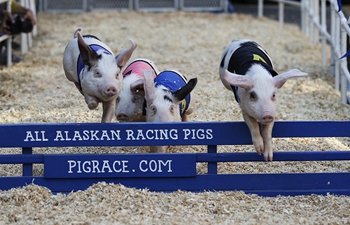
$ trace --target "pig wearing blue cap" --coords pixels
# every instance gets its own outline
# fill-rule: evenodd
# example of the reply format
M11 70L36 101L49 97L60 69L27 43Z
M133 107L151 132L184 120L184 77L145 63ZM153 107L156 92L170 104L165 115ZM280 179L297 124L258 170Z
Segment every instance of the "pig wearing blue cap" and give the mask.
M161 72L154 79L154 71L151 70L143 71L145 80L144 86L146 105L146 122L176 122L187 121L187 116L194 111L194 101L192 91L195 87L197 83L197 78L192 78L187 82L186 78L182 74L177 71L171 70ZM150 152L166 152L167 146L150 146Z

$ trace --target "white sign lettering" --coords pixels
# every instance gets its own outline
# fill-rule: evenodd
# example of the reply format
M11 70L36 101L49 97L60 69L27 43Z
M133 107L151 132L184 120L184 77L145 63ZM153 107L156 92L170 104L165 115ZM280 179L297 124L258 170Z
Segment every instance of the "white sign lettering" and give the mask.
M155 140L178 140L180 136L185 140L209 140L213 139L213 129L184 129L180 130L176 129L140 129L134 130L128 129L123 131L119 130L75 130L71 131L65 130L57 130L52 134L51 132L47 135L46 131L26 131L25 137L23 140L26 142L40 142L52 140L56 142L73 141L73 142L92 141L120 141L123 139L126 141L132 141Z
M67 160L68 168L68 174L90 174L121 173L140 172L144 173L148 172L157 173L161 173L165 172L170 173L172 172L172 160L163 160L159 159L157 160L151 159L153 160L141 160L138 165L138 168L129 168L129 160L116 160L112 161L108 160L104 160L100 161L96 160L88 160L84 161L78 160Z

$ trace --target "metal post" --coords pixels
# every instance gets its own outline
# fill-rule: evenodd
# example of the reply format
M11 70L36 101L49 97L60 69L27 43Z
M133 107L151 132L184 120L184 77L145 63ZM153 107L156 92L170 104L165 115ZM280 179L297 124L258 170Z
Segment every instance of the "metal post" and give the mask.
M263 17L263 3L264 5L263 1L264 0L258 0L258 17Z
M326 0L321 0L321 24L322 30L321 34L322 44L322 65L325 66L326 64L326 36L325 34L327 33L326 16Z
M315 43L319 42L319 30L316 24L320 24L319 11L319 0L315 0L317 1L314 1L314 18L315 20L313 22L313 42Z
M335 88L338 92L340 89L340 65L339 56L338 54L340 50L339 48L340 42L340 20L338 16L335 16L335 32L334 36L335 36L334 40L335 40L334 44L335 52Z
M332 6L331 4L331 7L331 40L331 72L334 77L335 75L335 50L334 46L335 42L335 28L336 18L336 14Z
M310 3L309 1L311 0L305 0L305 9L306 13L305 18L305 35L310 37L310 12L311 14L310 9Z
M279 0L278 4L279 8L279 23L283 25L284 23L284 2L283 2Z
M347 80L344 71L340 71L343 73L340 73L340 84L341 98L341 102L344 104L348 103L347 102ZM343 53L347 52L347 33L345 29L341 29L341 52ZM343 70L347 69L347 57L346 57L342 59L341 60L341 66L342 70Z
M301 29L303 34L306 34L306 19L307 15L306 6L306 0L301 0Z

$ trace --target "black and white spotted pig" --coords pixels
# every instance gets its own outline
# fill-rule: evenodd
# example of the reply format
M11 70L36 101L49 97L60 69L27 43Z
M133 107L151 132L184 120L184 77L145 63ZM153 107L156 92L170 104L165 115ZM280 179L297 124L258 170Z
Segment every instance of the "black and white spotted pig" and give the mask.
M302 72L297 69L293 69L287 72L279 74L274 70L272 62L268 54L263 48L253 41L249 40L234 40L226 47L222 54L219 70L220 77L222 82L226 88L234 93L236 100L241 108L244 120L249 128L254 146L258 154L263 154L265 160L273 161L272 137L272 133L276 112L278 98L277 89L281 88L288 79L307 76L307 73ZM259 122L262 128L262 132L260 135Z

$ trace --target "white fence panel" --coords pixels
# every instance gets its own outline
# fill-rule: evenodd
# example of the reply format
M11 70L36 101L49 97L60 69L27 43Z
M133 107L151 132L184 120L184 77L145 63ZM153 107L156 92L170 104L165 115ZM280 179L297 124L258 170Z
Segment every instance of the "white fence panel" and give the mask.
M347 57L343 57L347 52L348 37L350 36L350 30L348 22L342 10L339 10L338 3L336 0L303 0L299 1L285 0L269 0L274 2L278 2L279 10L279 20L282 25L284 21L284 6L289 5L299 7L301 11L301 28L303 33L308 36L315 43L320 41L322 44L322 65L326 65L326 46L329 44L331 48L331 71L335 78L335 89L341 92L341 102L345 104L350 102L350 76ZM258 0L258 16L263 16L264 0ZM330 28L327 27L327 18L330 18ZM327 16L327 7L330 7L330 15ZM327 6L327 2L329 2L329 6Z

